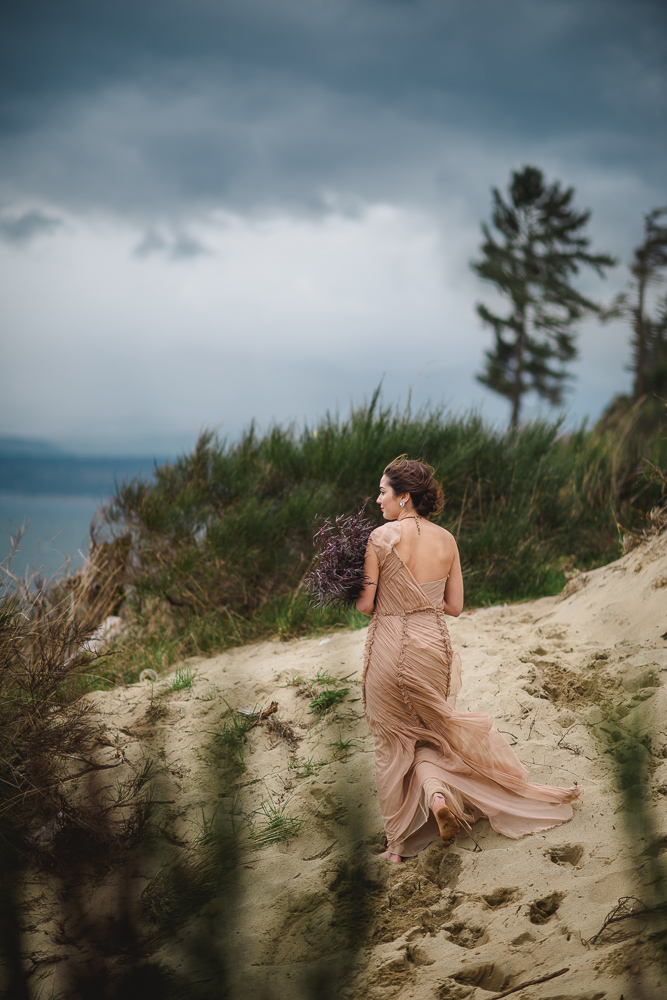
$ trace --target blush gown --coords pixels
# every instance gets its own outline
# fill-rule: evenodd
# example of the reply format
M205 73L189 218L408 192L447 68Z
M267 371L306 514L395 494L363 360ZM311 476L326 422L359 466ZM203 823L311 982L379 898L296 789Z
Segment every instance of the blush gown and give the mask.
M374 530L370 537L379 558L380 570L375 606L364 651L363 694L367 720L374 739L377 790L390 852L403 856L414 856L440 835L430 806L434 793L443 794L451 811L467 830L475 820L486 816L495 831L512 838L548 829L572 818L571 802L581 796L580 787L554 787L528 782L526 770L502 735L494 729L489 714L457 712L454 706L460 683L460 657L453 653L442 604L446 579L419 584L395 550L403 529L394 520Z

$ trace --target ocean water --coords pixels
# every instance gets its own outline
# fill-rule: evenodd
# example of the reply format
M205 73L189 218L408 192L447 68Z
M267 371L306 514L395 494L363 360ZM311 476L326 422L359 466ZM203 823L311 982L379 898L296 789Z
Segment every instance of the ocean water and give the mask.
M38 448L25 454L7 445L7 439L0 438L0 562L4 562L9 554L12 536L23 523L28 525L19 550L12 561L12 573L23 576L26 570L34 569L49 577L64 571L69 561L70 571L80 565L89 546L90 523L99 505L113 495L118 484L137 477L148 479L162 459L136 456L75 456L55 451L41 453Z
M11 563L11 571L16 575L22 576L31 569L38 570L48 577L58 574L65 569L69 558L71 571L81 564L89 544L90 523L100 503L100 498L85 495L67 496L49 494L31 495L0 490L0 561L4 564L10 551L11 537L23 523L27 524L27 530Z

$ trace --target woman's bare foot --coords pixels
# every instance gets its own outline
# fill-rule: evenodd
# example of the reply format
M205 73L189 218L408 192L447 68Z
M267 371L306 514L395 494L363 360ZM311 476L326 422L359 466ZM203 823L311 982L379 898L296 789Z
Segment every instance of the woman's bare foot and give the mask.
M447 847L451 845L455 840L459 830L459 824L448 806L444 797L437 794L433 796L432 805L432 810L436 819L443 845Z
M378 856L385 858L393 863L402 863L402 857L387 850Z

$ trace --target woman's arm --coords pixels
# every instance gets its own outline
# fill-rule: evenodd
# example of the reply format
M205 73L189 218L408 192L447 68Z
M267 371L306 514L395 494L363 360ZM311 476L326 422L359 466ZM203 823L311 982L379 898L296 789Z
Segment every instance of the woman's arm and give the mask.
M453 617L458 617L463 609L464 597L464 591L462 573L458 549L455 544L455 555L445 587L443 602L443 609L445 613Z
M373 544L369 539L366 551L364 565L364 577L368 582L364 587L356 603L357 609L363 614L368 616L372 615L374 607L375 597L379 575L379 563L377 554Z

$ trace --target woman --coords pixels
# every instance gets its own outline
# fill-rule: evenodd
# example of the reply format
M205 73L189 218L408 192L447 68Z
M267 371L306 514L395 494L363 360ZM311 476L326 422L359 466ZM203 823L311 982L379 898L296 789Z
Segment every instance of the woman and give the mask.
M377 789L387 837L387 849L382 856L395 863L417 854L439 835L445 845L451 844L460 830L484 815L496 831L512 838L546 829L572 818L571 802L580 796L581 789L552 787L527 782L525 769L486 714L455 712L454 704L460 685L460 659L453 653L444 615L459 616L463 606L463 584L458 549L451 533L427 520L443 508L442 490L428 465L401 456L385 468L377 500L388 523L372 531L366 553L365 584L356 608L372 618L365 648L363 689L366 714L375 744Z

